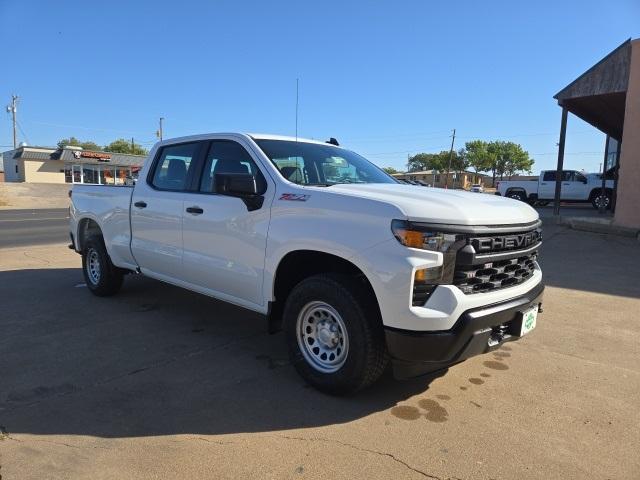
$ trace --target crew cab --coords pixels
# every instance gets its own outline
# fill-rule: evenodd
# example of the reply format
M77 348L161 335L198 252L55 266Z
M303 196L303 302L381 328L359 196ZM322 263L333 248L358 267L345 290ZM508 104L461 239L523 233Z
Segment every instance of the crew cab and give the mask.
M375 382L390 362L399 379L442 369L520 338L535 327L544 289L537 257L542 240L538 213L527 204L507 198L401 184L361 156L336 144L270 135L224 133L191 136L158 142L153 148L134 186L73 186L70 211L71 248L82 255L83 273L88 289L97 296L111 296L120 289L126 274L138 273L264 314L270 333L283 330L292 364L305 380L319 389L335 394L351 393Z
M560 201L573 202L590 202L596 210L601 207L610 208L613 186L613 179L606 179L604 196L602 192L602 174L587 174L572 170L562 170ZM537 179L521 181L506 181L502 180L497 183L496 195L500 195L533 204L546 205L555 198L556 177L557 171L550 170L541 172Z

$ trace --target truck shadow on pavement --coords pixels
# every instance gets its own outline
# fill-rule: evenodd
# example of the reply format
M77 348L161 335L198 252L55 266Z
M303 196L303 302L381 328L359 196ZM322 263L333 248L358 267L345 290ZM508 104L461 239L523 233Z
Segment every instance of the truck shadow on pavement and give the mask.
M345 423L392 407L402 401L427 389L434 376L399 383L388 374L373 387L353 397L336 398L322 394L305 384L289 364L282 334L267 335L265 318L251 312L193 293L138 276L128 276L121 292L112 298L95 298L84 285L81 270L71 269L16 270L0 272L0 282L3 286L3 314L0 323L0 370L2 377L0 396L0 425L4 433L91 435L101 437L126 437L190 433L217 434L270 431Z
M637 279L640 262L640 243L634 238L572 230L565 226L555 225L548 220L543 227L544 238L540 258L544 282L548 286L635 298L640 298L640 283Z

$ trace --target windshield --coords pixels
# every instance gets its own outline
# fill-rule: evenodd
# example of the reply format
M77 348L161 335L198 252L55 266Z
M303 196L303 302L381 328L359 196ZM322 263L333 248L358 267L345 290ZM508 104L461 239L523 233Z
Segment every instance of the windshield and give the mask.
M327 144L328 145L282 140L257 140L256 142L259 146L287 180L302 185L317 185L328 186L347 183L398 183L382 170L361 156L353 152Z

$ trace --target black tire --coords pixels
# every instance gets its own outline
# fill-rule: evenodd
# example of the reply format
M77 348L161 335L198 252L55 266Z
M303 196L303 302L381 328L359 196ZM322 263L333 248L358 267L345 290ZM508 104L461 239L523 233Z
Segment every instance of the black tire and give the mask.
M323 274L310 277L300 282L291 292L286 301L283 314L283 322L290 359L299 374L310 384L321 391L335 395L343 395L353 393L374 383L385 370L388 360L381 318L376 303L360 280L347 275ZM345 341L347 346L344 361L335 371L325 372L315 361L320 362L319 357L311 358L314 354L300 345L306 341L311 345L311 340L299 331L300 327L313 319L317 320L314 335L318 334L318 345L326 347L327 343L321 344L320 326L324 319L321 315L317 318L310 314L307 318L303 313L309 312L310 305L327 305L335 310L346 329L345 339L340 338L339 342ZM336 353L340 354L339 343L335 343ZM339 329L338 335L342 335L343 330Z
M526 202L526 194L522 192L516 191L512 192L509 192L506 196L509 198L515 199L524 202Z
M85 281L88 288L94 295L102 297L113 295L118 292L122 285L123 281L123 271L112 264L101 236L93 235L86 239L83 246L82 257L82 264Z
M603 198L600 191L593 194L592 195L591 201L593 208L597 210L600 208L600 204ZM605 203L605 209L611 209L611 194L609 191L605 191L604 201Z

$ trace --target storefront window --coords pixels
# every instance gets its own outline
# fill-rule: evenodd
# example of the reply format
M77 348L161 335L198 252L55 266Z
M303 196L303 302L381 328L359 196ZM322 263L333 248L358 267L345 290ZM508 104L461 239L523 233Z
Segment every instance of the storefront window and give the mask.
M129 172L127 168L117 168L116 171L116 185L125 185L127 176L129 175Z
M103 166L102 165L100 172L100 176L101 182L99 183L106 185L114 185L114 171L113 167Z
M83 183L88 184L99 184L99 167L92 165L83 165L82 170L83 168Z
M73 183L72 167L71 165L65 165L64 169L65 183Z
M82 173L81 166L79 165L73 165L73 183L82 183Z

